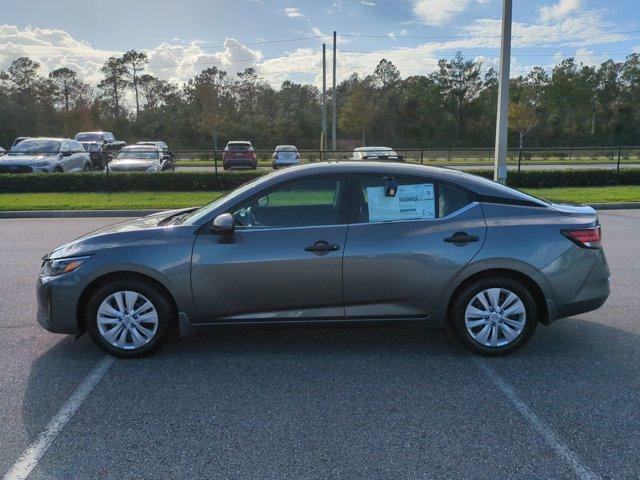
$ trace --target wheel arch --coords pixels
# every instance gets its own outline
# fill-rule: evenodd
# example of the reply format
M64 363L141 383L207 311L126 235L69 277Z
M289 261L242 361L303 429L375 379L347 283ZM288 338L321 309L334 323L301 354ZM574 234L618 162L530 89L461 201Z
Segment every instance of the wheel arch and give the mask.
M157 279L149 275L134 271L117 271L103 274L92 280L83 290L79 297L76 308L76 318L78 330L82 335L86 330L85 321L89 300L95 291L111 281L119 279L134 279L142 281L152 285L160 290L167 298L171 306L174 316L174 320L172 328L177 331L178 325L178 308L174 297L167 286Z
M535 301L539 316L538 321L546 325L550 323L549 309L544 289L540 286L539 282L534 279L532 275L525 273L518 269L503 267L489 267L472 272L457 282L451 293L448 297L448 301L446 307L446 319L449 323L452 318L452 308L456 298L462 290L475 281L482 278L501 276L513 279L524 284L531 293Z

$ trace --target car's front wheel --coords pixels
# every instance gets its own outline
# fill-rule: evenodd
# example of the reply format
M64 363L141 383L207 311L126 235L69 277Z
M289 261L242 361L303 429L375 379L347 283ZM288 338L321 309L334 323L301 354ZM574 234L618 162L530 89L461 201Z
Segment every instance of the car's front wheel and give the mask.
M110 282L97 289L90 298L88 304L86 322L87 329L94 341L103 349L109 353L121 357L133 357L147 355L159 348L173 318L171 305L165 294L153 285L142 280L122 278Z
M452 319L456 332L463 343L474 352L490 356L506 354L524 345L532 336L538 321L538 314L535 300L527 287L517 280L507 277L489 277L474 281L459 292L453 303Z

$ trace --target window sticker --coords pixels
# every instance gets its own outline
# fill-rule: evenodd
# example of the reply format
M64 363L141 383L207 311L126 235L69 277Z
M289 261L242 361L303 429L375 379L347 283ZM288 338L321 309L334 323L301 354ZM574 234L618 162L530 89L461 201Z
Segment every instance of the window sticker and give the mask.
M431 182L426 184L399 185L396 196L392 197L385 196L385 190L384 186L374 187L367 187L367 191L369 218L370 222L419 219L431 219L435 218L435 205L434 186Z

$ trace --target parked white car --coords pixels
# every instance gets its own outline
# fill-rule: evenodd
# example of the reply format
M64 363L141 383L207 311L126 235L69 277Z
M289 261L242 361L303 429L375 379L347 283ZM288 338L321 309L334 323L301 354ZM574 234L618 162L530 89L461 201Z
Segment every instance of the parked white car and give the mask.
M278 145L275 150L272 156L273 161L272 162L273 170L282 167L296 165L300 164L300 155L295 145Z
M351 160L378 161L384 161L403 162L405 161L404 157L398 154L391 147L375 146L368 147L361 147L354 149Z

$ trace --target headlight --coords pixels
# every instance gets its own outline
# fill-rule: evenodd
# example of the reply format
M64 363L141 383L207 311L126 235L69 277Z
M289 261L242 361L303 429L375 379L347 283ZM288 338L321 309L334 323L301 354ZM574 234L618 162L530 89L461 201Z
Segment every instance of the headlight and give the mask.
M58 259L48 259L43 263L41 273L45 276L57 276L74 271L83 263L91 257L89 256L83 256L79 257L73 257Z

